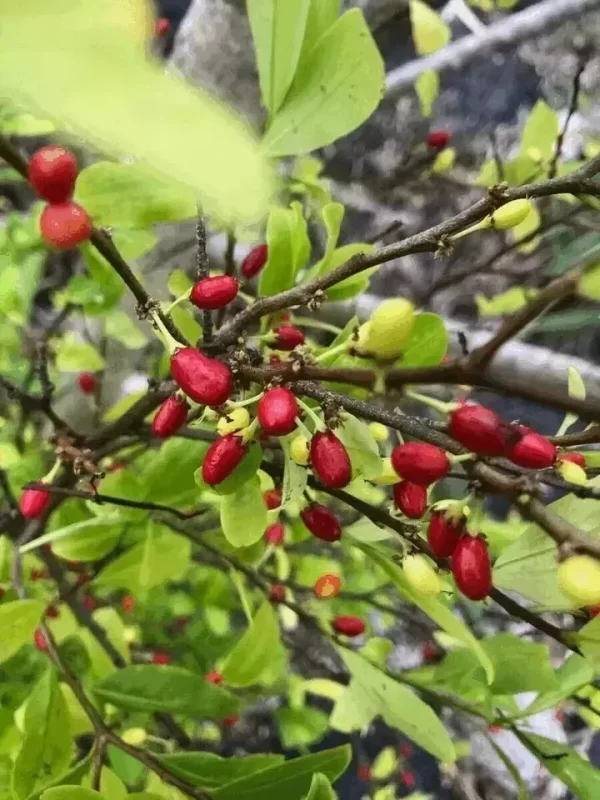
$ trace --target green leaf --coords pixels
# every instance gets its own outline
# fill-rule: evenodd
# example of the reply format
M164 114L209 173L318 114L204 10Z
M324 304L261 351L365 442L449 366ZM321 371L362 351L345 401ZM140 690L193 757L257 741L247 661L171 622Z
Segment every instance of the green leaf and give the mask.
M388 778L395 772L398 767L399 759L398 755L394 747L390 746L384 748L377 756L372 765L371 770L372 777L378 780L384 780Z
M47 784L45 789L35 790L26 800L40 800L42 794L45 794L50 788L79 783L87 773L91 764L93 756L93 749L87 755L64 774L57 778L49 784Z
M535 160L551 158L554 152L556 140L559 132L559 122L557 114L552 110L544 100L540 99L536 102L527 119L520 142L520 155L534 158Z
M600 617L596 616L588 622L574 635L575 641L584 656L595 665L600 665Z
M234 687L245 687L265 682L270 683L274 672L281 669L286 659L286 652L282 645L279 625L276 614L269 603L265 601L256 614L251 624L229 654L221 669L221 673L226 683Z
M321 739L328 729L329 725L329 715L319 709L308 707L300 708L282 708L276 711L274 716L279 729L281 741L285 749L291 749L307 747Z
M53 788L46 791L41 795L41 800L108 800L105 796L96 791L79 786L63 786L61 787Z
M148 712L161 711L208 719L219 719L237 712L239 708L239 702L224 689L206 682L203 676L175 666L136 665L126 667L109 676L94 687L95 694L103 701L127 710Z
M6 602L0 605L0 640L2 644L0 651L0 663L6 661L19 651L24 644L31 643L34 632L45 610L45 602L38 600L25 599Z
M289 209L275 207L271 210L267 223L266 237L268 246L268 259L261 273L259 283L259 296L270 296L292 287L299 271L305 267L310 255L311 245L301 203L293 202Z
M572 267L581 264L588 263L592 265L594 261L600 256L600 235L597 233L590 233L583 236L575 238L565 247L560 247L556 249L555 258L548 270L549 274L556 275L562 274Z
M310 277L315 277L327 273L330 269L330 261L339 239L340 231L345 212L344 206L339 203L333 202L326 205L321 209L321 213L327 236L325 252L322 258L310 273Z
M350 536L360 542L370 544L392 538L397 534L392 533L389 529L379 526L366 517L362 517L358 521L344 528L344 533Z
M126 396L117 402L106 411L102 418L104 422L113 422L119 419L137 403L137 401L146 395L145 389Z
M164 69L161 61L149 58L150 9L140 0L124 5L118 0L101 3L91 0L67 4L59 14L48 16L46 0L29 0L26 6L16 7L7 0L2 0L3 27L0 33L0 88L3 96L9 96L27 108L53 115L59 125L76 133L99 149L138 160L199 194L203 208L227 221L253 222L262 217L271 189L271 173L246 127L207 94L188 85ZM23 60L21 43L26 40L36 56L35 63Z
M282 507L301 498L307 485L307 469L295 463L290 456L290 442L295 433L289 439L285 438L280 439L280 441L284 455L284 473L282 485Z
M69 332L59 339L56 345L56 368L61 372L65 372L98 371L104 369L105 363L104 359L93 345L79 340L74 332Z
M234 493L222 498L220 513L220 519L223 532L229 543L235 547L244 547L249 546L260 540L263 535L268 522L267 511L260 485L259 476L254 476L251 480L246 482Z
M313 773L322 773L331 781L335 781L345 770L350 762L351 750L349 744L298 758L288 760L283 764L259 772L254 775L231 782L213 793L213 800L283 800L301 800L310 789Z
M142 348L148 343L148 338L140 327L122 310L115 309L108 314L105 318L105 331L106 335L119 341L128 349L135 350Z
M430 117L432 113L434 103L439 93L439 74L434 70L429 69L423 71L417 78L415 82L415 88L419 101L421 112L424 117Z
M314 773L308 794L306 796L305 800L336 800L336 795L328 778L323 773Z
M433 710L410 689L387 675L358 654L347 649L337 648L351 675L351 681L341 698L336 703L331 719L331 727L346 733L362 728L375 717L381 716L385 722L401 731L421 747L443 762L453 763L456 758L454 746L446 730Z
M300 64L304 65L310 55L310 53L316 43L321 37L334 23L340 13L341 0L310 0L309 10L304 39L300 56Z
M144 467L140 479L146 490L145 498L154 502L175 505L179 502L192 502L197 498L198 492L194 476L194 472L203 459L209 444L205 442L189 440L173 437L165 442L158 451L153 451L152 457ZM169 480L165 480L165 475L169 475Z
M258 67L260 87L263 103L273 116L283 102L294 77L301 53L310 5L310 0L298 0L292 4L287 0L247 0L247 11L251 28Z
M585 658L573 653L555 673L558 684L556 688L540 693L531 704L516 716L521 717L527 717L556 706L563 700L577 692L583 686L593 681L595 673L594 667L587 658L589 654L584 651ZM583 639L578 641L579 646L583 646ZM577 635L581 636L587 625ZM600 634L597 642L600 646Z
M584 311L560 312L551 314L536 321L530 329L530 333L548 333L575 332L589 326L597 326L600 320L600 311Z
M439 315L428 312L416 314L401 360L402 366L434 366L440 363L448 348L448 335L443 320Z
M425 3L420 0L410 0L410 16L413 40L417 54L421 56L427 56L446 46L450 40L451 36L450 28L443 20L438 13Z
M554 776L564 783L579 800L595 800L600 794L600 771L588 761L583 759L576 751L566 745L541 736L528 733L525 737L523 733L519 738Z
M343 424L335 431L345 446L351 461L353 477L362 476L367 480L372 480L380 476L383 468L383 462L379 452L379 448L367 424L347 413L344 417Z
M181 296L189 291L193 287L194 283L188 276L186 273L179 269L175 269L169 275L167 283L167 287L170 293L176 297Z
M527 787L520 774L519 770L509 757L506 754L503 749L499 747L491 737L488 737L488 741L503 763L515 782L518 792L517 800L530 800L530 796L527 790Z
M514 313L525 305L528 300L528 295L525 289L521 287L512 287L506 291L490 298L478 293L475 297L478 312L481 317L489 317L502 316Z
M201 326L194 316L192 312L179 306L177 306L170 311L173 322L187 340L191 342L195 342L202 338L202 330ZM167 304L161 304L163 312Z
M369 285L370 277L378 267L374 267L365 270L341 281L327 290L326 295L328 301L337 302L349 299L365 291ZM374 251L375 246L365 243L352 243L336 249L329 258L327 273L359 253L368 254Z
M264 152L271 157L308 153L326 145L355 129L370 116L379 103L383 92L385 74L383 62L360 9L352 9L336 20L318 41L297 72L293 83L282 106L272 120L264 139Z
M127 790L124 784L118 776L104 765L101 770L99 792L106 798L110 798L110 800L124 800L127 796ZM82 782L82 787L91 789L91 775L88 774Z
M199 786L209 790L222 786L239 779L278 765L284 760L283 756L275 754L259 754L242 757L225 758L215 754L206 752L185 752L162 756L160 760L170 772L195 786Z
M543 692L556 689L557 681L554 671L550 663L550 654L547 645L533 643L508 633L503 633L486 640L483 645L485 651L491 660L494 667L495 677L491 687L494 694L516 694L529 691Z
M22 548L23 553L51 542L54 554L67 560L84 561L95 561L101 559L114 549L123 530L123 524L127 520L116 511L103 516L97 516L62 527L38 538Z

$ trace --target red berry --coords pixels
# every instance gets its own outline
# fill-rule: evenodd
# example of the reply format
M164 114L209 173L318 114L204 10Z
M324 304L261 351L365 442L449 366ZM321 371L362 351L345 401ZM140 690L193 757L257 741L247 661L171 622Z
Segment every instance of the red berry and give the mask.
M342 531L340 523L335 514L328 508L322 504L312 503L301 512L301 519L308 530L316 537L327 542L333 542L338 541L341 537Z
M156 20L155 25L155 35L158 39L164 36L171 30L171 24L169 19L165 17L161 17Z
M152 654L151 659L151 663L158 665L167 665L171 664L172 659L170 655L166 653L162 652L157 652Z
M587 611L590 617L594 617L600 614L600 604L595 605L587 607Z
M29 162L28 175L29 180L36 193L42 198L53 204L64 203L70 199L73 193L78 172L78 166L77 161L73 153L57 145L50 145L41 148L34 153Z
M264 541L268 544L276 546L280 545L284 542L285 529L283 523L274 523L266 528L264 535Z
M45 206L40 217L40 230L43 240L48 244L59 250L71 249L89 239L92 233L92 223L86 211L78 204L71 202Z
M195 307L204 310L214 310L223 308L231 302L237 295L239 288L239 283L235 277L224 275L208 277L197 282L192 289L190 295L190 300Z
M276 387L265 391L258 404L257 411L258 420L262 429L266 434L274 436L283 436L292 432L296 427L296 419L299 413L296 397L288 387Z
M248 451L248 447L238 435L228 434L217 439L210 445L205 455L202 465L202 477L205 483L212 486L221 483L236 469Z
M160 438L166 438L173 435L185 423L190 407L186 400L174 393L164 401L157 411L152 423L152 431L154 435Z
M277 334L277 338L273 344L273 347L281 350L290 351L296 347L304 344L305 338L304 333L299 329L294 326L284 325L275 329L275 333Z
M268 598L271 603L276 604L280 603L285 601L285 587L279 584L273 584L269 591Z
M45 490L37 489L25 489L22 493L19 502L19 506L21 513L25 518L30 519L39 518L47 509L51 501L51 494Z
M449 427L449 432L452 437L470 451L483 456L500 456L504 454L509 446L515 443L520 437L515 429L503 422L501 418L492 410L480 405L470 405L464 404L450 414Z
M371 769L370 765L366 764L359 764L357 768L357 775L358 779L364 782L369 782L371 779Z
M438 650L436 646L433 642L427 642L422 646L421 651L421 656L424 662L428 663L437 660L438 656Z
M241 273L245 278L250 279L259 273L266 264L268 257L268 247L265 243L252 249L244 259L241 265Z
M268 509L273 510L280 507L282 502L282 490L278 488L276 489L268 490L264 492L263 496Z
M459 540L465 532L464 522L461 520L457 522L453 521L444 514L440 512L435 512L432 516L429 523L427 535L429 545L434 556L439 559L450 557L454 551L457 545Z
M402 770L400 777L401 783L406 786L410 787L414 786L416 781L415 776L413 772L409 770Z
M274 353L269 356L269 364L272 366L279 366L283 363L282 362L281 356L275 353Z
M450 464L446 453L436 446L426 443L411 442L397 446L392 452L391 457L392 466L400 477L413 483L428 486L446 475L450 468Z
M342 488L351 482L352 474L351 464L348 454L344 445L333 432L329 431L315 433L310 442L310 461L313 471L324 486L328 488Z
M531 469L543 469L552 466L556 459L557 449L548 439L534 431L524 426L518 425L517 427L522 436L518 442L507 449L506 456L514 463L520 466Z
M454 578L459 589L465 596L473 600L482 600L488 595L492 587L492 578L490 558L487 544L482 537L473 537L467 535L460 539L452 556L451 567Z
M60 613L59 609L56 606L52 605L46 609L46 615L48 618L55 619L59 617Z
M210 671L205 676L205 681L211 684L215 685L219 685L223 683L223 677L219 672L215 671Z
M36 648L40 651L45 652L48 648L48 644L45 635L41 629L36 629L34 633L34 644Z
M560 459L563 461L568 461L573 463L577 465L582 468L585 468L586 462L585 457L583 454L576 452L568 452L560 454Z
M132 612L135 607L135 600L131 595L127 594L121 598L121 606L124 612Z
M400 746L399 750L401 755L405 758L409 758L412 754L412 746L408 743L402 743Z
M231 727L235 726L240 719L238 715L229 715L222 719L222 723L224 727Z
M364 632L366 627L363 620L355 616L338 616L333 619L332 626L337 633L352 637L360 636Z
M98 604L96 599L90 594L84 594L81 599L81 604L85 610L91 612L96 609Z
M427 489L423 486L406 480L393 485L393 494L396 507L407 517L411 519L419 519L423 517L427 506Z
M192 347L185 347L176 351L171 358L171 374L173 378L186 395L196 402L204 405L219 406L225 403L229 398L233 389L233 377L229 367L217 360L208 357Z
M317 598L322 599L331 599L337 595L341 589L341 581L339 577L332 573L326 573L318 578L314 585L313 590Z
M97 384L96 379L93 373L87 372L82 372L78 377L78 383L81 390L84 394L90 395L94 393L96 389Z
M434 149L440 149L447 146L451 138L450 132L446 130L434 130L429 133L426 139L427 146Z

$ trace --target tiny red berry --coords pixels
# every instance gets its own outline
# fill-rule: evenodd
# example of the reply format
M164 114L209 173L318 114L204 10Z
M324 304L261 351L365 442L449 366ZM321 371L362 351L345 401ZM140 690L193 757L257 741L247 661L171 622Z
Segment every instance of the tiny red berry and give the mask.
M331 599L341 592L341 579L336 575L332 573L326 573L318 578L314 585L313 590L317 598L322 599Z
M52 204L64 203L70 199L73 193L78 172L78 166L77 161L73 153L58 145L50 145L41 148L34 153L30 160L28 170L28 177L31 184L38 195Z
M90 594L86 594L81 597L81 604L85 610L91 612L96 609L98 604L96 599Z
M172 394L162 404L157 411L153 419L152 426L152 431L154 435L160 438L167 438L177 432L185 423L190 407L185 399L176 394Z
M357 768L357 775L358 779L364 782L369 782L371 779L371 769L370 765L366 764L359 764Z
M292 432L297 427L296 419L299 413L296 397L288 387L276 387L266 391L260 399L257 409L258 421L263 431L267 434L273 436L283 436Z
M264 538L265 543L276 546L280 545L284 542L285 529L283 524L278 522L268 526L265 531Z
M241 265L241 273L246 279L250 279L256 275L262 270L266 263L268 258L268 247L266 244L262 244L253 248L244 259Z
M487 732L491 734L496 734L502 732L503 729L502 726L495 724L489 724L486 728Z
M177 349L171 358L170 367L172 377L185 394L189 396L192 400L203 405L220 406L228 400L233 390L233 376L229 367L217 360L208 357L192 347Z
M585 455L577 452L567 452L560 454L560 459L563 461L567 461L571 462L584 469L586 465Z
M400 776L400 780L402 784L409 787L413 787L416 782L415 776L413 772L409 770L403 770Z
M50 572L46 569L32 569L30 573L30 579L33 581L41 580L45 580L50 578Z
M304 334L301 330L294 326L288 325L283 325L275 329L277 337L272 347L286 351L291 351L296 347L304 344L305 338Z
M96 379L93 373L87 372L82 372L78 377L78 383L81 390L84 394L91 395L95 392L97 384Z
M534 431L524 426L517 426L519 433L523 435L515 444L507 449L506 456L514 463L520 466L531 469L544 469L552 466L556 460L557 448L548 439Z
M171 24L169 19L165 17L161 17L156 20L155 25L155 35L157 38L161 38L169 32L171 28Z
M34 633L34 645L39 651L44 652L48 650L48 644L45 635L41 629L36 629Z
M226 275L220 275L218 276L206 277L197 282L193 287L190 294L190 300L194 306L202 310L215 310L220 309L228 305L237 295L239 288L239 284L236 278Z
M171 664L172 659L170 655L166 653L162 652L157 652L152 654L151 658L151 662L156 665L167 665Z
M46 609L46 616L51 619L55 619L59 617L60 613L59 609L56 606L52 605Z
M352 475L351 462L345 447L341 441L332 431L314 433L310 443L310 463L313 471L322 484L328 488L343 488L351 481Z
M54 205L49 205L44 208L40 217L40 230L43 240L48 244L59 250L65 250L73 248L90 238L93 229L91 220L85 210L73 201Z
M268 490L264 492L263 496L268 509L273 510L280 507L282 502L282 490L279 488L275 488L277 489Z
M241 462L248 451L248 445L244 443L240 437L232 433L217 439L210 445L205 455L202 465L202 478L207 485L216 485L228 478Z
M421 649L421 656L424 662L427 663L437 660L438 656L438 650L436 646L433 642L426 642Z
M444 148L449 144L451 137L450 131L443 130L436 130L432 131L427 135L426 142L428 146L433 149L440 149Z
M30 519L39 518L47 509L51 501L51 494L45 490L37 489L25 489L20 496L19 505L21 513L25 518Z
M396 506L404 515L410 519L421 519L425 513L427 505L427 490L425 486L405 480L398 483L393 486L393 492L394 502Z
M301 518L305 526L315 537L327 542L333 542L337 541L341 538L342 532L341 526L339 521L335 514L327 507L318 503L312 503L301 512Z
M135 601L132 595L128 594L121 597L121 607L124 611L128 613L133 611L135 607Z
M600 614L600 604L596 604L598 605L588 606L587 611L590 617L594 617Z
M413 752L412 746L407 742L401 744L399 750L401 755L405 758L410 758Z
M205 676L205 682L215 685L221 685L223 682L223 677L219 672L215 671L209 671Z
M342 616L344 615L335 617L332 623L332 626L336 633L351 637L356 637L362 635L364 632L366 627L364 621L358 617L354 616Z
M273 604L277 604L285 601L285 587L279 584L273 584L269 591L268 597L269 601Z
M488 595L492 587L491 563L487 544L482 537L464 536L458 543L452 556L451 566L453 576L460 591L467 597L473 600L482 600Z
M468 450L483 456L499 456L504 455L508 447L515 443L520 437L517 432L508 425L492 410L480 405L463 404L450 415L449 426L449 432L451 436Z
M392 466L398 475L403 479L423 486L427 486L444 477L450 469L450 463L445 452L436 446L426 443L411 442L397 446L392 452L391 457Z
M237 724L240 718L238 715L230 715L223 718L222 721L223 726L228 728L233 727Z
M464 521L462 520L455 522L441 512L436 512L432 514L429 524L427 534L428 542L433 555L437 558L447 558L451 556L455 549L461 536L465 533Z

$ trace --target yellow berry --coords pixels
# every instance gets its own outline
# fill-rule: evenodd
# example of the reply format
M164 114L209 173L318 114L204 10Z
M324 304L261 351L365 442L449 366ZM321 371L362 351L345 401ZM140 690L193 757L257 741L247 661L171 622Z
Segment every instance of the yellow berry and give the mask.
M404 558L403 563L403 571L405 576L412 587L418 592L427 596L435 596L442 591L443 585L437 573L426 559L420 555L412 555Z
M504 230L512 228L522 223L533 210L533 206L530 200L524 199L520 199L508 203L502 206L493 213L490 218L492 227L499 230Z
M400 482L400 479L397 473L392 466L390 457L389 457L382 460L382 473L376 478L371 479L371 482L383 486L389 486Z
M147 740L147 733L144 728L138 727L140 728L132 728L128 729L122 733L121 737L127 744L135 746L141 746Z
M140 638L140 632L138 626L126 626L123 630L123 635L125 642L129 644L133 644L138 642Z
M362 355L367 355L367 342L370 329L370 322L367 321L360 326L356 336L352 336L347 339L345 344L348 351L354 351Z
M392 298L381 303L372 315L365 344L365 349L376 358L387 360L396 358L400 356L410 335L414 321L414 307L411 302L403 298Z
M223 436L229 434L234 433L247 427L250 422L250 416L246 408L235 408L227 411L225 415L219 418L217 425L218 433Z
M580 607L600 604L600 562L594 558L586 555L576 555L565 560L558 566L558 582L561 590Z
M562 478L567 481L574 484L584 486L587 482L587 476L585 470L580 465L567 460L561 460L555 468Z
M290 445L290 456L295 463L302 466L307 466L309 459L309 443L307 438L302 435L297 435L292 441Z
M381 442L386 441L389 437L389 432L388 428L384 425L380 423L376 422L372 422L368 426L372 436L376 441Z

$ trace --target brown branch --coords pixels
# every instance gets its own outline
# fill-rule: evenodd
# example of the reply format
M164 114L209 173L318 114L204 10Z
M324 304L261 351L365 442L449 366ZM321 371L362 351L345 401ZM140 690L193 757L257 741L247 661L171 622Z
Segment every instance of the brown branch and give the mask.
M557 171L558 163L561 157L564 141L570 122L578 107L581 87L581 79L591 54L582 50L579 54L577 68L573 80L573 85L569 107L564 122L563 126L558 135L555 145L554 153L549 167L548 176L551 179L555 177Z
M196 280L198 281L209 276L210 267L207 252L207 237L205 224L202 215L201 209L198 207L198 215L196 227ZM202 326L203 336L202 340L204 344L210 344L213 336L213 329L212 316L210 311L206 310L202 312Z

